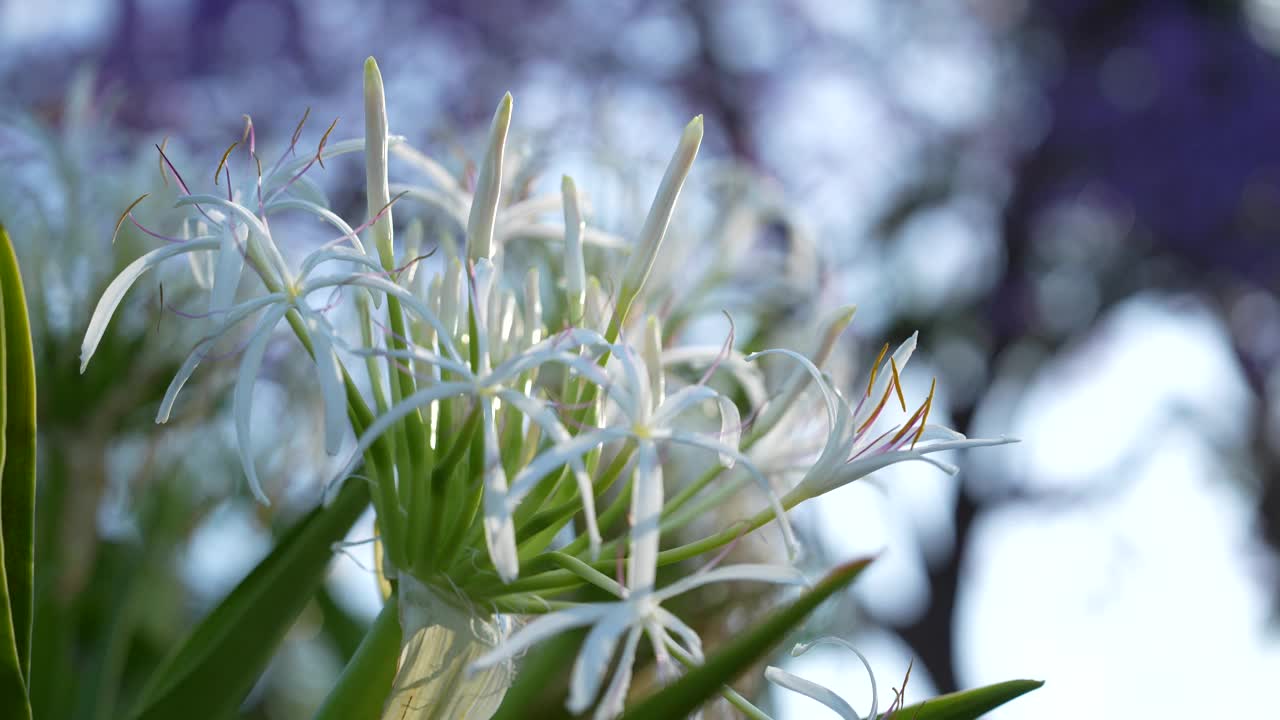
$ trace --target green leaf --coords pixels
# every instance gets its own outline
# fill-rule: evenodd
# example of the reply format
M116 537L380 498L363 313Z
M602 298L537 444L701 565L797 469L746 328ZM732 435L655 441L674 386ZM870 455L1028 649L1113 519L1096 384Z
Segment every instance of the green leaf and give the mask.
M947 694L930 699L918 704L906 707L891 714L887 713L878 716L882 720L972 720L1007 702L1042 686L1044 681L1026 680L1012 680L975 689Z
M821 581L794 601L721 648L700 666L690 671L673 684L636 705L623 715L623 720L660 719L684 717L695 711L745 671L765 657L824 600L849 585L869 563L870 558L848 563L833 570Z
M231 714L248 694L284 636L320 584L332 553L331 544L341 540L370 501L367 483L348 482L329 507L316 508L284 536L274 550L201 622L191 636L166 660L148 682L133 717L142 720L165 720L173 718L214 718Z
M401 643L398 597L394 592L390 597L312 720L376 720L381 716L395 678Z
M31 718L28 684L30 667L34 562L34 523L36 422L34 361L24 291L15 253L7 233L0 227L0 399L0 562L3 580L0 584L0 671L0 717Z

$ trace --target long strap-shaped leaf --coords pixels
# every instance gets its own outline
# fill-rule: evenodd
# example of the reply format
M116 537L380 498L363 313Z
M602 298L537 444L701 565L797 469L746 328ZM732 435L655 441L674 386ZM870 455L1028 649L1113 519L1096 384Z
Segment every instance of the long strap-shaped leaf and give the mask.
M32 622L34 501L35 493L35 380L31 341L23 286L12 244L4 228L0 226L0 549L0 702L0 717L31 718L28 692Z
M970 690L957 692L932 698L921 703L903 708L891 714L887 713L879 715L880 720L974 720L993 709L1043 685L1043 681L1025 680L1008 681Z
M721 689L767 655L826 598L849 585L869 563L870 559L851 562L836 568L821 581L790 604L770 616L708 658L704 664L690 671L676 682L633 707L621 717L625 720L654 720L685 717L719 693Z
M139 720L220 718L234 711L248 694L283 637L320 584L332 553L331 544L342 539L369 502L368 485L362 481L347 482L330 506L315 509L285 535L274 550L201 622L193 633L150 679L133 716Z

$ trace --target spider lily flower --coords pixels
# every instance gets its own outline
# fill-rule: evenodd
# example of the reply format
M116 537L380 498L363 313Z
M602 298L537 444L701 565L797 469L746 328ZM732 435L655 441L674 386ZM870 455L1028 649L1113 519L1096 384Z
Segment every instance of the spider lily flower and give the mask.
M489 310L495 272L491 261L482 258L475 266L472 295L477 322L478 366L475 370L458 357L445 357L420 347L397 350L355 349L356 353L373 354L414 361L448 372L450 380L428 385L388 408L364 431L346 468L335 479L331 487L352 471L359 458L383 435L412 413L451 397L468 396L474 399L481 414L484 443L484 531L490 557L501 578L509 582L519 574L512 507L505 470L499 454L496 404L507 403L525 415L557 444L570 444L573 439L547 403L519 388L528 373L547 363L560 363L577 371L580 375L602 386L610 382L591 361L566 350L570 348L604 345L603 338L589 330L575 329L535 344L496 368L491 368ZM601 541L595 515L594 490L579 458L566 458L578 484L591 547L598 548ZM442 327L437 337L448 337Z
M513 478L509 493L511 502L517 502L549 473L568 462L578 459L604 443L630 439L637 447L637 457L631 501L631 540L633 547L628 559L628 577L633 588L651 588L656 574L661 519L665 496L663 467L658 455L658 443L688 446L716 453L722 466L729 469L739 465L748 472L766 494L788 549L795 555L797 545L783 506L766 478L738 446L741 429L740 415L732 400L706 385L687 386L665 396L655 393L655 388L665 386L660 366L652 371L628 344L613 344L608 347L620 375L619 382L607 384L603 387L620 417L602 427L585 430L567 442L553 446L534 459ZM684 412L705 402L714 402L720 415L720 432L714 435L681 429L676 422Z
M902 401L900 369L905 366L915 348L917 335L913 334L886 361L887 344L873 367L865 394L852 409L808 358L792 350L770 349L746 357L750 361L765 355L777 354L788 357L800 364L818 388L824 401L830 431L821 453L798 484L783 497L784 506L789 508L843 486L891 464L911 460L925 461L952 475L959 471L956 466L928 456L939 451L1008 444L1017 441L1008 437L971 439L946 427L927 423L933 396L933 388L923 404L903 423L895 425L879 435L872 435L871 430L894 394Z
M620 714L628 692L638 645L642 634L647 636L660 666L667 675L677 672L667 646L674 645L699 664L704 661L701 641L695 630L661 605L669 599L712 583L743 581L802 586L807 581L799 571L785 566L747 564L726 566L689 575L660 589L654 589L649 578L642 579L639 586L632 579L625 586L582 563L566 559L566 563L590 582L617 597L618 601L583 604L541 615L511 635L506 641L471 664L473 672L509 662L534 645L573 628L591 626L572 667L567 708L575 715L585 712L600 692L619 642L624 643L621 656L593 715L597 720L607 720ZM633 555L640 550L633 538Z
M215 343L249 318L259 315L242 354L233 395L234 424L243 468L250 490L261 503L270 504L260 482L253 459L250 421L253 387L268 343L277 325L293 310L300 322L299 332L310 347L318 371L325 408L325 448L335 455L346 427L346 406L341 365L334 351L335 335L324 315L305 301L314 292L352 286L377 296L384 295L400 298L411 313L432 326L443 327L433 313L407 290L381 276L382 268L366 256L357 233L365 227L353 228L326 209L302 200L287 198L265 202L257 212L235 201L209 194L194 194L169 164L185 195L176 202L179 207L193 207L219 229L219 234L186 239L175 238L173 243L147 253L130 264L107 286L92 315L81 348L81 372L87 366L126 293L146 271L177 255L216 251L215 274L210 294L211 331L197 342L168 387L157 414L157 423L167 422L179 393L200 363L210 354ZM272 213L286 208L309 211L343 232L339 240L350 240L354 251L323 246L306 257L297 272L288 267L278 249L265 219ZM245 257L270 292L262 296L231 305ZM314 278L315 270L332 261L341 261L356 269ZM457 359L457 350L446 338L445 351ZM349 142L334 153L355 151ZM132 205L120 222L131 217ZM367 226L380 220L376 213Z
M767 680L781 687L803 695L823 704L835 712L844 720L873 720L878 717L878 696L874 673L868 660L849 642L837 637L828 636L814 641L795 645L791 651L791 656L798 657L817 644L831 644L846 648L855 654L867 670L871 685L872 697L871 708L866 716L861 716L842 698L838 694L826 687L807 680L774 666L766 667L765 675Z

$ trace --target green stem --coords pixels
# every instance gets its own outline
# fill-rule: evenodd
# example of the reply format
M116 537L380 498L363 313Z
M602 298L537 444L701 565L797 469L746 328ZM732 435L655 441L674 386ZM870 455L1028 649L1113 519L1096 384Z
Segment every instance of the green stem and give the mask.
M401 636L397 594L393 592L317 712L313 720L376 720L380 717L394 681L400 649Z

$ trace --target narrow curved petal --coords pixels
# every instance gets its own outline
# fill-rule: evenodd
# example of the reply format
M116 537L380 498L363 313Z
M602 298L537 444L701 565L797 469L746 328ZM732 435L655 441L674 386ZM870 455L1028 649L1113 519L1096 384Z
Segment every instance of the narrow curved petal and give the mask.
M851 706L832 690L811 681L806 680L774 666L769 666L764 673L767 680L779 686L810 698L824 705L834 711L844 720L863 720Z
M511 582L518 576L519 566L513 518L507 502L507 480L499 452L495 420L492 401L486 398L481 400L484 429L484 488L483 501L484 515L483 522L485 538L491 559L501 579L505 582Z
M196 251L217 249L221 239L210 237L202 237L177 245L171 245L147 252L124 268L105 289L96 306L88 325L81 349L81 372L83 373L103 337L111 319L126 293L138 279L148 270L167 259L182 254Z
M197 343L178 370L167 389L158 411L155 422L159 424L166 423L169 419L177 396L216 340L256 311L272 304L285 301L286 297L282 292L273 294L245 302L228 310L226 319L203 339Z
M312 214L336 228L351 244L354 249L362 254L368 254L358 235L350 225L338 215L327 208L315 202L299 198L282 198L269 203L265 208L265 214L270 215L278 211L289 210L301 210Z
M308 332L312 342L324 406L324 436L326 453L331 456L336 455L348 426L346 413L347 407L341 367L333 346L333 335L325 320L314 312L306 312L306 321Z
M175 202L176 207L192 205L208 205L220 208L234 215L249 227L248 253L251 258L255 256L254 249L258 248L265 256L259 258L265 260L277 274L276 280L285 285L291 284L291 273L279 250L266 227L256 215L247 208L219 196L207 194L196 194L182 197Z
M284 316L290 306L278 305L267 311L256 326L242 358L233 395L234 423L241 462L251 491L261 504L270 505L269 501L260 484L253 457L250 421L252 405L252 391L269 339L276 325Z
M221 229L221 239L214 270L214 280L210 295L208 311L212 313L224 310L233 304L240 280L244 262L248 229L242 225L224 225Z
M829 473L809 473L788 495L788 503L812 498L843 486L885 467L900 462L916 460L927 462L950 474L957 472L956 466L927 456L930 454L946 450L1002 445L1018 441L1011 438L1001 438L949 440L917 445L914 449L907 449L871 454L842 464Z
M575 715L585 712L598 693L606 675L620 638L637 619L630 603L612 603L615 607L589 631L573 663L570 679L569 695L566 707Z
M720 582L757 582L788 585L809 585L808 581L803 573L791 566L772 564L736 564L716 568L684 577L659 590L655 595L661 602L705 585Z
M614 673L601 699L593 716L594 720L611 720L622 713L630 686L638 645L643 629L639 627L633 627L628 633Z
M349 285L368 288L396 298L421 319L436 328L440 335L439 339L445 352L454 360L460 360L460 355L451 339L452 332L447 330L443 322L423 303L405 288L383 277L364 274L347 274L315 278L306 282L303 289L303 294L308 294L316 290L336 286Z
M633 594L642 594L652 591L656 578L657 559L660 542L660 523L664 500L663 473L656 447L652 441L643 440L638 443L637 464L632 490L631 515L633 523L630 534L630 550L628 560L627 586Z
M354 468L360 457L371 448L378 438L402 419L419 408L430 405L444 398L470 393L475 389L471 383L461 382L451 382L433 385L418 391L404 398L377 417L365 430L358 440L356 448L347 464L339 475L339 479L349 474Z
M768 480L749 458L736 449L702 435L681 431L667 431L661 436L669 441L712 451L741 463L765 494L778 523L788 550L794 555L798 552L799 547L782 502L774 491Z
M490 667L515 658L529 648L561 633L571 629L593 624L613 609L614 602L580 605L540 616L514 633L489 652L476 659L470 666L473 671Z
M512 480L508 495L510 504L516 504L543 478L549 473L581 456L597 446L611 440L627 437L627 431L614 428L607 428L593 431L576 436L572 440L552 446L536 457L518 473Z
M497 392L500 398L509 403L542 429L557 445L569 442L572 438L550 409L541 401L511 389L504 389ZM581 456L570 459L569 463L577 483L582 504L591 555L593 558L598 557L602 539L599 529L595 506L594 487L581 461Z

